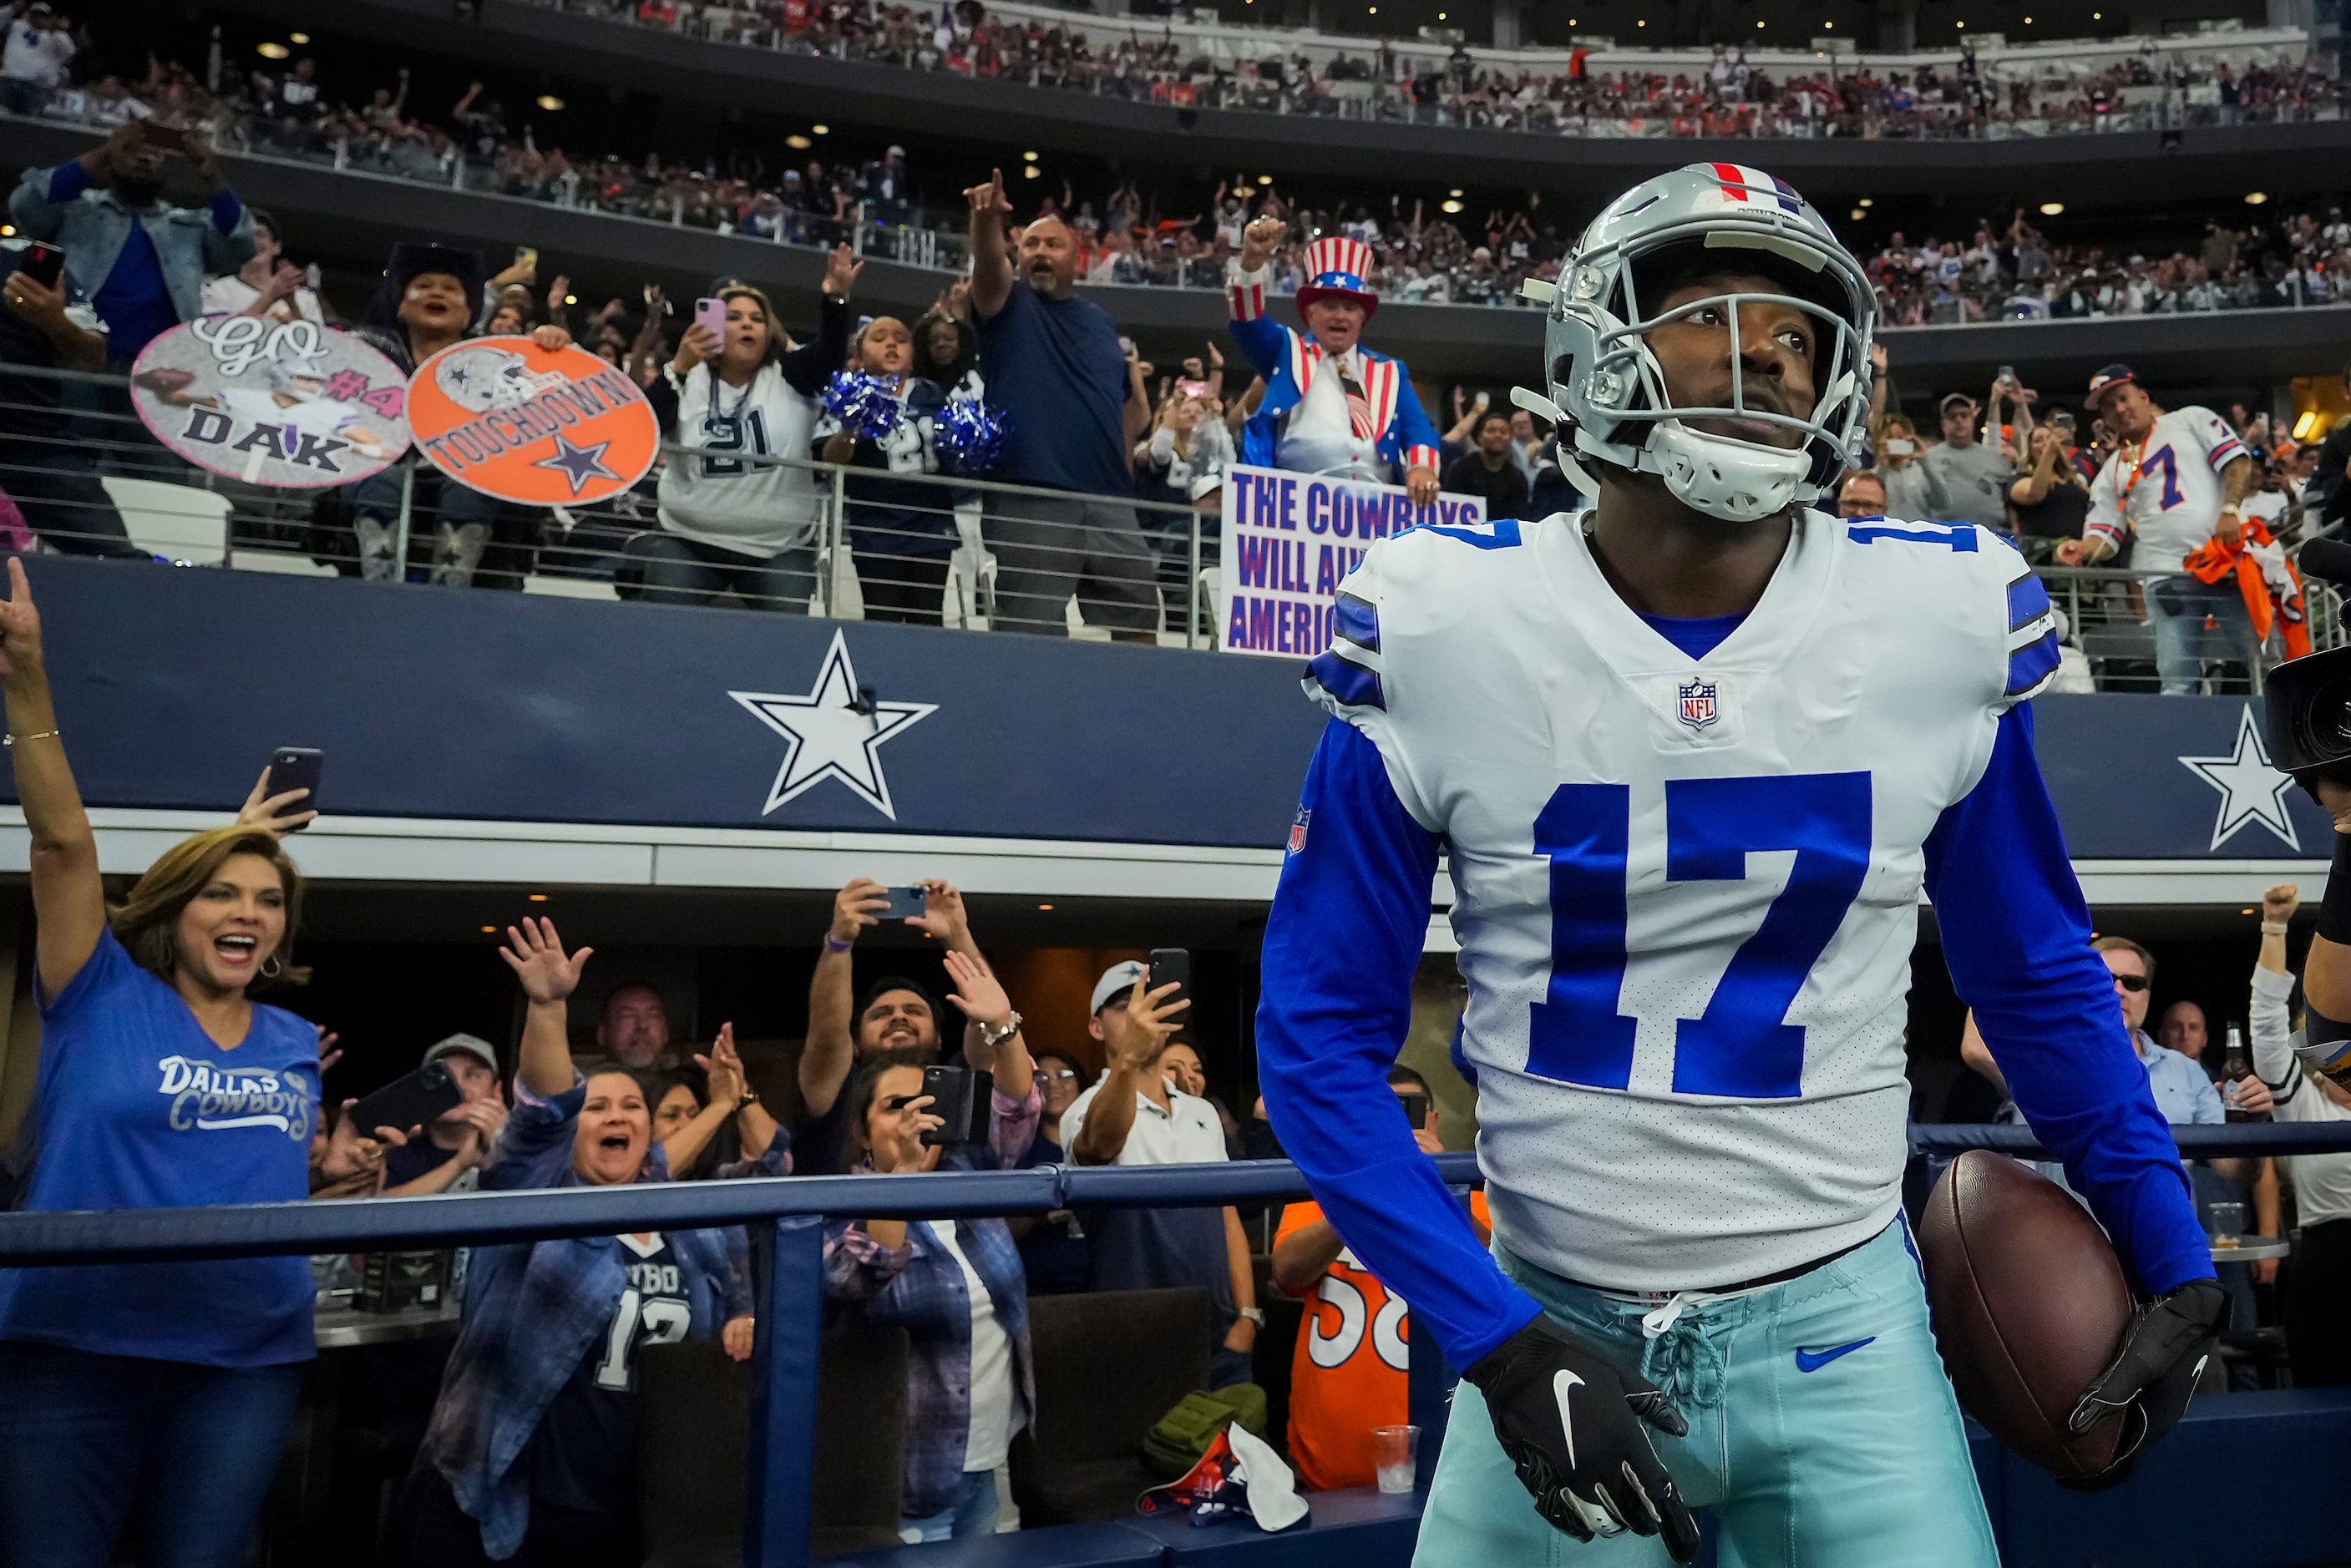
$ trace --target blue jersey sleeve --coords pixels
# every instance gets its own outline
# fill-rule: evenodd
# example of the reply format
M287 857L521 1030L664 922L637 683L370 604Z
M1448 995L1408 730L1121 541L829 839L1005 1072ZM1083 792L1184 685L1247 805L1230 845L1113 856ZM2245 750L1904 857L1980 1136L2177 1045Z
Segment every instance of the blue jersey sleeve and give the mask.
M1270 1122L1335 1229L1381 1282L1407 1301L1456 1366L1468 1366L1535 1317L1539 1305L1502 1275L1413 1136L1385 1077L1409 1027L1412 981L1425 943L1439 840L1410 816L1396 797L1377 746L1352 726L1335 719L1327 726L1310 768L1301 798L1302 842L1295 834L1272 907L1264 945L1262 998L1256 1023L1260 1081Z
M1928 892L1934 904L1951 974L2026 1119L2118 1245L2126 1266L2149 1295L2214 1272L2177 1149L2122 1023L2110 972L2090 946L2089 919L2033 752L2030 708L2020 705L2001 715L1992 758L1977 787L1945 813L1926 845Z

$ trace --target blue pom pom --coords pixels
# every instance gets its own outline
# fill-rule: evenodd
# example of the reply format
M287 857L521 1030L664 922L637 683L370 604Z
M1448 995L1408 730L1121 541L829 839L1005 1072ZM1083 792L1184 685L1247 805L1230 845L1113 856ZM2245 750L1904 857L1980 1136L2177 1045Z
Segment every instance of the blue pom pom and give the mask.
M1008 428L1005 414L977 400L952 400L935 421L935 445L945 465L966 477L977 477L998 466L1003 460Z
M891 389L875 377L859 372L841 371L830 378L822 397L823 410L846 432L860 440L880 440L897 423L902 410Z

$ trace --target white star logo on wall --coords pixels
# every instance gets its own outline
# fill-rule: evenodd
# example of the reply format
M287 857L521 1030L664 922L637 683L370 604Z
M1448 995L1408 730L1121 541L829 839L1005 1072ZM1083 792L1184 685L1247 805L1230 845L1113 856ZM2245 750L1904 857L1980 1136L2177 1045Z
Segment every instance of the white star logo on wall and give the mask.
M2294 786L2293 778L2273 768L2250 703L2243 708L2233 753L2226 756L2179 757L2178 761L2220 793L2221 798L2210 846L2213 851L2249 823L2257 822L2292 847L2300 850L2299 839L2286 804L2286 793Z
M805 695L731 691L727 694L786 741L789 749L761 812L768 815L828 778L836 779L884 815L896 819L890 790L877 753L879 746L937 710L935 704L877 700L869 714L852 706L860 701L857 677L841 632L837 630L812 689Z

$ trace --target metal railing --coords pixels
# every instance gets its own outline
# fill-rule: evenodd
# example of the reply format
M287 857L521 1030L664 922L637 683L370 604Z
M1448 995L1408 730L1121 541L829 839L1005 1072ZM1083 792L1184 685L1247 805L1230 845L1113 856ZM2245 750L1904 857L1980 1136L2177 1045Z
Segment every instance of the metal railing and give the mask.
M819 1403L819 1332L824 1299L823 1228L828 1217L921 1219L1032 1213L1075 1208L1197 1207L1310 1197L1301 1173L1287 1160L1201 1166L1065 1168L880 1176L805 1177L220 1207L0 1214L0 1268L441 1248L739 1224L755 1228L755 1340L744 1545L746 1568L801 1568L808 1561ZM2183 1157L2351 1152L2351 1123L2177 1127L2171 1130ZM1938 1156L1981 1147L2021 1155L2045 1154L2026 1127L1938 1125L1909 1129L1913 1155ZM1442 1428L1441 1404L1449 1376L1430 1335L1415 1326L1410 1376L1410 1417L1432 1434ZM1439 1176L1451 1186L1483 1185L1476 1155L1437 1156ZM1424 1484L1438 1445L1422 1444Z
M444 491L457 484L412 453L360 498L351 487L284 491L198 470L159 444L118 400L127 383L120 377L18 367L0 369L0 414L16 422L54 410L27 400L31 388L61 386L69 403L50 437L0 435L0 483L46 546L60 551L308 576L508 588L552 597L668 605L731 604L784 613L1136 641L1203 651L1219 648L1222 496L1194 506L664 442L664 463L717 469L694 482L722 486L750 469L793 475L788 493L777 497L778 553L766 557L701 545L719 534L695 528L691 492L671 499L679 530L664 526L653 483L585 508L499 505L490 524L449 524ZM2057 689L2147 692L2158 689L2148 584L2175 575L2117 567L2035 567L2066 621L2067 670ZM2256 661L2219 632L2200 634L2199 689L2260 691L2266 666L2283 655L2282 633ZM2351 643L2341 592L2312 578L2304 583L2305 625L2314 649Z
M772 501L778 514L765 557L707 544L726 528L696 528L689 487L673 508L684 532L663 527L654 481L586 508L498 505L486 524L477 504L452 515L445 491L457 485L413 452L363 488L272 489L197 469L156 441L126 404L124 378L16 366L0 369L0 416L54 418L55 434L0 437L0 483L40 540L57 551L311 576L512 588L555 597L667 604L732 603L773 611L1215 649L1220 545L1218 510L1124 496L1088 496L1024 485L664 442L662 462L702 470L690 482L706 495L758 471L792 476ZM31 400L36 389L63 389L68 410Z

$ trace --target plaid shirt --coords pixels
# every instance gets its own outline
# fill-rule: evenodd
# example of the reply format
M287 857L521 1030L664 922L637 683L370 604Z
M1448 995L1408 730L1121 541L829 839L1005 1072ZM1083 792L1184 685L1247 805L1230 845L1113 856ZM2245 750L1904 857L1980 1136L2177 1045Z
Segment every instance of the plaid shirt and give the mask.
M484 1550L493 1560L511 1557L519 1550L529 1523L529 1475L516 1465L558 1391L608 1333L628 1280L616 1237L590 1237L475 1248L469 1259L462 1327L450 1357L421 1456L448 1481L460 1507L481 1525ZM543 1101L517 1081L515 1108L480 1174L485 1191L582 1186L569 1162L586 1085L581 1079L565 1093ZM691 1310L690 1337L712 1337L725 1322L753 1310L746 1238L740 1227L667 1232L666 1240L681 1265ZM743 1175L781 1176L791 1168L788 1139L779 1128L774 1146ZM655 1141L639 1181L671 1180L663 1147Z
M893 1250L883 1248L855 1222L843 1220L828 1225L825 1250L828 1297L872 1325L905 1327L911 1339L902 1517L922 1518L946 1509L962 1480L971 1415L971 1317L964 1272L952 1254L932 1238L928 1227L942 1221L909 1221L904 1245ZM1016 1371L1016 1431L1034 1420L1035 1389L1026 1310L1027 1283L1018 1247L1000 1218L956 1220L956 1241L987 1288L998 1322L1010 1342ZM939 1170L1019 1168L1040 1124L1043 1096L1034 1085L1023 1102L993 1092L990 1135L986 1154L961 1145L942 1151Z

